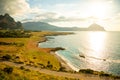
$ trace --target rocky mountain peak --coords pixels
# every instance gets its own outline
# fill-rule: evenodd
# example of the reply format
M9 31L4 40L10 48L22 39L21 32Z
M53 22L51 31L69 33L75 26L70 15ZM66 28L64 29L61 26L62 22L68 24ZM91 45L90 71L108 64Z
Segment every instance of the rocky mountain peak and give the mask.
M95 23L91 24L88 28L89 30L94 31L105 31L104 27L101 26Z
M4 15L0 15L0 29L22 29L22 25L21 22L15 22L15 20L7 13Z

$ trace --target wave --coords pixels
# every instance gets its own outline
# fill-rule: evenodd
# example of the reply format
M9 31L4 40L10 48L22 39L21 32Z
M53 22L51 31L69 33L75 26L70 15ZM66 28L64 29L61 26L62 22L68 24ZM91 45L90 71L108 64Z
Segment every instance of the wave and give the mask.
M97 59L98 60L102 60L107 62L116 63L120 63L120 60L108 59L96 58L98 57L87 56L90 58Z
M80 70L77 68L73 65L71 65L73 64L68 61L70 60L68 60L64 57L62 56L57 52L54 53L61 58L61 59L65 61L68 66L72 69L77 72Z
M86 59L91 58L91 59L100 60L113 63L120 63L120 60L108 59L103 58L105 59L101 58L100 58L92 56L83 55ZM82 58L82 57L81 56L81 58Z

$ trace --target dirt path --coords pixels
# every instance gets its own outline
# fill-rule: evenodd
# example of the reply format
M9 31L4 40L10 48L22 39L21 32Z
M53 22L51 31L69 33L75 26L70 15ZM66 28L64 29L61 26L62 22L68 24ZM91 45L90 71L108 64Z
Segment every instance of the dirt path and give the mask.
M74 78L82 80L112 80L114 79L110 79L107 77L100 77L96 75L84 74L81 73L81 74L74 73L62 72L53 71L45 69L41 69L36 67L27 66L23 64L18 64L11 62L5 61L1 61L0 63L2 63L6 64L10 66L19 67L23 66L27 69L33 70L34 71L38 71L38 72L50 75L62 77ZM117 78L117 80L118 80L118 79Z

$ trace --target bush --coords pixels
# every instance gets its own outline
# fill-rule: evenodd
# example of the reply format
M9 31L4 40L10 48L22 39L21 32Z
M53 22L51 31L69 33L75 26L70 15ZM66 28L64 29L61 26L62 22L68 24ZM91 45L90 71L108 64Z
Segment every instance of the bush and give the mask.
M6 75L1 69L0 71L0 80L5 80L6 76Z
M6 67L6 69L5 67L3 71L9 74L11 74L13 72L13 68L11 67Z
M49 60L47 63L47 68L50 68L50 70L53 66L50 62Z
M95 72L93 70L89 69L82 69L78 71L80 72L89 74L93 74Z
M100 76L104 76L108 77L109 76L113 76L110 74L104 73L102 70L100 73Z
M21 70L25 69L24 66L21 66L20 69L23 69Z
M17 38L28 38L32 36L30 32L26 32L22 30L8 30L4 31L5 32L0 31L0 37L5 38L10 38L8 37Z
M65 67L61 67L60 66L59 71L65 71Z
M8 60L7 61L13 58L9 55L7 54L1 58L4 60Z

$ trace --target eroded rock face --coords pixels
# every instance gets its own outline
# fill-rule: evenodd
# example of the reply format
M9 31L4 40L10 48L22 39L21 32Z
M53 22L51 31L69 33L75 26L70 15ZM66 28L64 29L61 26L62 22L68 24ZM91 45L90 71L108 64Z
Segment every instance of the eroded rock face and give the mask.
M22 25L21 22L15 22L15 21L10 15L6 13L5 15L0 15L0 29L22 29Z

